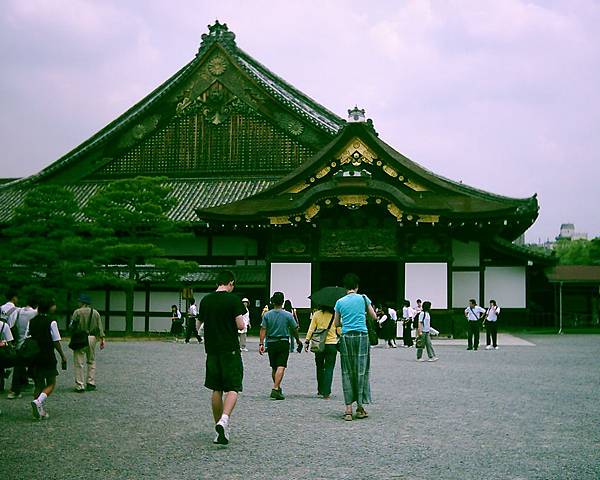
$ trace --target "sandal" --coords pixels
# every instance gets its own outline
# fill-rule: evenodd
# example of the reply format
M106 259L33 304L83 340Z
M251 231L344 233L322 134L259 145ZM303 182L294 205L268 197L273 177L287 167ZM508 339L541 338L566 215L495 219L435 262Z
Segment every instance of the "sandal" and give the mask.
M352 414L348 413L346 413L343 415L343 419L346 421L352 421L353 419L353 418Z
M357 419L361 419L368 418L368 413L364 410L358 410L356 413L356 417Z

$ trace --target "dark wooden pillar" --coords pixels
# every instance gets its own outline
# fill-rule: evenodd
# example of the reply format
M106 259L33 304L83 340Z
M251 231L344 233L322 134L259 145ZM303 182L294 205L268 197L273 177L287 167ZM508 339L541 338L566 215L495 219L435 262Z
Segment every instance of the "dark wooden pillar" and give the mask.
M146 282L145 287L145 311L144 309L145 317L145 325L144 329L147 334L149 331L150 309L150 284Z

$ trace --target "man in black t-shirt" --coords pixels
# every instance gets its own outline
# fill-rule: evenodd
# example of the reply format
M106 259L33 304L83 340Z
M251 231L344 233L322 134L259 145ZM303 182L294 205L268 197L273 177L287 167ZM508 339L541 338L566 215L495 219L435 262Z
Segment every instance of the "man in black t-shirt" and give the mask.
M217 278L217 287L216 291L205 296L200 304L198 321L204 325L204 339L206 354L206 367L205 386L213 391L211 400L213 416L216 422L215 429L217 433L214 443L225 445L229 443L229 418L237 402L238 393L242 391L243 367L237 331L243 329L244 325L243 314L247 311L238 297L232 293L235 280L233 274L229 271L221 271Z

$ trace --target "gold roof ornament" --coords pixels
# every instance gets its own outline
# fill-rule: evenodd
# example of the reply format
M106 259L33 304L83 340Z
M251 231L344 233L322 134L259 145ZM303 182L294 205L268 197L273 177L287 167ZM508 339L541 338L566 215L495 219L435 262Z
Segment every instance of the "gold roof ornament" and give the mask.
M401 221L403 216L403 212L399 207L392 203L387 204L387 209L391 215L393 215L397 220L399 222Z
M417 183L407 179L404 183L405 185L413 190L418 192L423 191L427 191L429 190L425 187Z
M272 216L274 217L269 217L270 224L273 225L279 225L290 224L291 222L288 216Z
M438 215L419 215L418 220L419 223L437 223L439 222L440 216Z
M351 164L355 166L359 166L363 163L371 164L371 166L376 158L375 153L364 143L357 137L354 137L336 157L340 164L340 165Z
M317 215L320 210L320 206L316 204L312 204L304 213L304 215L307 221L311 220Z
M368 204L368 199L367 195L341 195L337 197L339 205L344 206L351 209L355 209Z

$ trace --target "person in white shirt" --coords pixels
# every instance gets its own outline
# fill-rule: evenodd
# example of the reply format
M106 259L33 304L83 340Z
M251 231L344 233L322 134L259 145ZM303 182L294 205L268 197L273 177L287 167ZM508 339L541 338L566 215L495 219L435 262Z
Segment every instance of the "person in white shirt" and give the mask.
M465 315L467 319L468 329L468 346L467 350L478 350L480 333L481 318L487 312L482 307L478 306L475 299L469 299L469 306L465 310Z
M188 309L188 314L186 322L186 332L185 343L189 343L190 339L192 335L196 337L199 343L202 343L202 337L199 335L197 322L198 316L198 309L195 303L195 299L193 297L190 301L190 305Z
M15 332L15 344L16 348L20 348L23 344L29 332L29 321L37 315L37 299L32 294L29 298L25 307L16 309L10 316L8 320L8 324ZM13 374L10 389L7 398L12 400L20 398L22 389L28 385L28 379L26 367L22 365L16 365L13 369Z
M430 334L431 332L431 318L430 311L432 302L426 301L422 305L422 311L417 316L418 325L417 330L417 335L423 342L422 346L417 346L416 355L418 361L426 361L422 358L423 348L425 348L427 352L429 362L434 362L438 360L432 345Z
M241 315L244 321L245 328L241 330L238 330L240 345L240 350L244 352L248 352L247 345L247 333L250 326L250 318L249 307L250 303L248 298L243 298L242 303L246 309L246 313Z
M493 349L498 350L497 341L497 324L498 316L500 313L500 308L497 304L495 300L490 300L490 305L486 313L486 318L484 322L486 329L486 350L490 350Z
M13 341L13 336L11 330L6 322L0 320L0 348L10 348L9 343ZM2 376L1 381L2 387L4 384L4 368L0 369L0 373ZM0 414L2 413L0 409Z
M416 314L415 310L410 306L410 300L404 300L403 305L402 315L403 319L403 347L408 348L413 347L412 332L413 321Z
M9 290L6 295L7 302L0 306L0 321L7 323L9 318L17 308L18 299L16 291ZM0 393L4 391L5 379L7 378L10 371L6 371L4 368L0 368Z

